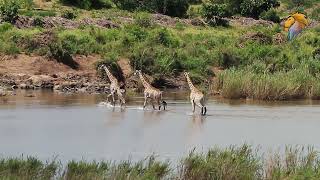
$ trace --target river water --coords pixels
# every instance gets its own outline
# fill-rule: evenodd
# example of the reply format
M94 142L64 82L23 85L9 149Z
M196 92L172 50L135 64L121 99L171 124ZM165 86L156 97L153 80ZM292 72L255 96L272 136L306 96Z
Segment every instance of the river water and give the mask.
M159 155L160 159L166 159L177 160L194 148L199 151L206 151L211 147L226 147L232 145L239 145L247 143L266 151L282 148L286 145L311 145L319 149L320 145L319 136L320 138L320 102L316 101L256 102L245 100L230 101L211 98L207 103L208 116L200 116L199 112L192 114L187 92L172 92L165 94L169 109L165 111L152 111L150 105L146 110L142 110L143 98L139 96L131 97L126 108L122 109L101 103L106 95L66 94L59 94L48 91L21 91L14 96L0 97L0 157L27 155L35 156L44 160L55 158L65 161L73 159L80 160L121 160L125 159L140 160L153 153Z

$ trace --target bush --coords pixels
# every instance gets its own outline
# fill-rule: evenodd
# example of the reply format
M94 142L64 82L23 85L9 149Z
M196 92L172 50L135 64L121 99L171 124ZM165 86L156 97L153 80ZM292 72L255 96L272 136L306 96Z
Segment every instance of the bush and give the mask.
M62 3L79 7L79 8L88 9L92 9L92 8L96 9L107 8L111 8L113 3L112 4L111 0L60 0Z
M237 14L241 14L241 15L249 17L258 18L262 12L267 11L273 7L277 7L280 3L276 0L209 0L209 1L203 4L203 16L206 17L210 17L214 16L225 17Z
M241 15L252 17L257 19L262 12L267 11L273 7L279 6L279 2L278 2L275 0L243 0L241 4L240 3Z
M36 16L46 17L48 16L53 17L51 16L56 16L56 12L52 10L20 10L19 13L20 14L22 15L31 17Z
M18 11L20 7L20 5L14 0L2 0L0 6L0 12L3 20L7 22L14 23L18 16Z
M7 31L13 28L13 25L9 23L2 23L0 26L0 32L2 33Z
M190 18L193 18L202 16L202 5L194 5L190 6L187 12L187 16Z
M139 13L136 18L135 21L135 23L141 27L150 27L152 25L152 21L150 15L147 13Z
M277 12L273 9L271 9L268 11L263 12L260 16L261 19L272 21L276 23L280 23L280 18L277 14Z
M61 16L67 19L75 19L78 15L76 11L74 10L67 10L63 12Z
M217 4L214 0L210 0L210 1L203 3L202 8L202 15L205 19L206 22L211 26L228 26L228 21L222 18L225 17L230 17L232 14L230 10L229 12L228 5L224 3L220 4Z
M319 21L320 19L320 8L316 8L312 11L311 15L311 19L312 18Z
M120 8L126 10L132 11L137 10L145 10L151 12L155 12L171 16L180 17L181 17L185 16L189 6L188 0L114 0L115 4Z
M44 17L38 16L34 18L34 22L33 22L35 26L39 27L43 27L44 23L43 18Z
M206 19L210 19L217 16L220 17L228 17L232 15L233 14L229 11L228 6L227 4L218 4L213 1L215 0L210 0L209 2L203 3L202 12L203 15Z

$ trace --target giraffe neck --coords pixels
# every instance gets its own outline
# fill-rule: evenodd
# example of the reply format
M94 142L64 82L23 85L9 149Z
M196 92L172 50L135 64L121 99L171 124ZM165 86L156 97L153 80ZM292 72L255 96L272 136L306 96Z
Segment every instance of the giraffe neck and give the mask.
M115 81L116 79L111 73L106 66L105 68L104 66L104 69L110 81Z
M141 72L139 72L139 76L142 83L145 88L150 88L151 86L144 78Z
M189 76L187 74L186 78L190 89L192 91L196 90L196 89L191 80Z

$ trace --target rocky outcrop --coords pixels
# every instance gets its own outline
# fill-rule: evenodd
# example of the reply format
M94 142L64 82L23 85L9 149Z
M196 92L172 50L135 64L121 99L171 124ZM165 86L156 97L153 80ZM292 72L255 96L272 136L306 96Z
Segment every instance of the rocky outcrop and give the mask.
M96 26L104 28L116 28L121 27L117 24L112 22L112 21L105 19L103 19L85 18L79 21L70 20L62 17L50 17L36 18L24 16L19 16L15 22L14 25L18 28L29 28L37 26L40 26L44 28L49 29L57 27L63 27L69 29L73 29L83 25L89 25Z

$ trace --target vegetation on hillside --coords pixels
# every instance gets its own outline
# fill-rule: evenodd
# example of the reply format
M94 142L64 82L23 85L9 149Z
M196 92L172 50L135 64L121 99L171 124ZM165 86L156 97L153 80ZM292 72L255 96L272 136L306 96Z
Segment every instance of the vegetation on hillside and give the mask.
M156 160L155 156L150 156L141 161L135 162L130 161L112 162L100 161L102 162L69 161L66 165L62 165L57 160L51 161L43 162L35 158L30 157L0 159L0 179L64 179L68 180L77 179L189 179L205 180L208 179L237 179L241 180L256 179L320 179L320 161L318 152L311 148L287 147L283 154L276 153L265 155L260 155L259 151L247 145L243 145L238 147L232 147L224 149L214 148L205 153L197 153L193 151L179 162L161 161Z
M221 18L238 15L246 16L279 22L280 18L291 13L293 8L303 10L311 18L318 19L319 15L318 9L319 5L316 0L283 0L279 2L272 0L260 0L253 3L249 0L243 0L239 5L232 0L209 0L204 2L184 0L177 0L162 4L157 1L115 0L97 0L93 1L83 0L71 1L67 0L55 1L49 8L40 10L31 10L37 4L26 0L15 1L9 0L3 0L0 9L3 20L8 22L0 24L0 52L4 54L13 54L22 53L44 55L63 61L76 54L99 54L102 58L102 63L112 63L123 57L129 58L133 69L142 69L146 74L151 74L156 78L161 76L174 77L185 71L190 71L193 79L197 83L204 82L209 77L218 76L215 86L216 90L221 92L222 96L228 98L250 98L270 100L280 100L292 98L320 98L320 54L319 25L305 30L298 38L290 42L277 42L276 37L285 37L286 35L278 24L270 26L259 25L247 26L230 26ZM58 27L49 30L41 26L44 16L61 16L74 21L78 21L87 16L94 18L105 18L121 24L120 28L107 29L88 25L73 29ZM158 12L173 16L186 17L190 16L203 18L209 26L195 26L177 21L173 24L163 25L155 22L151 13ZM11 24L19 14L35 17L36 26L32 28L20 29ZM222 74L213 74L212 67L219 67L225 70ZM41 42L44 36L50 39L50 43ZM134 19L126 23L122 18ZM178 12L183 14L173 14Z

